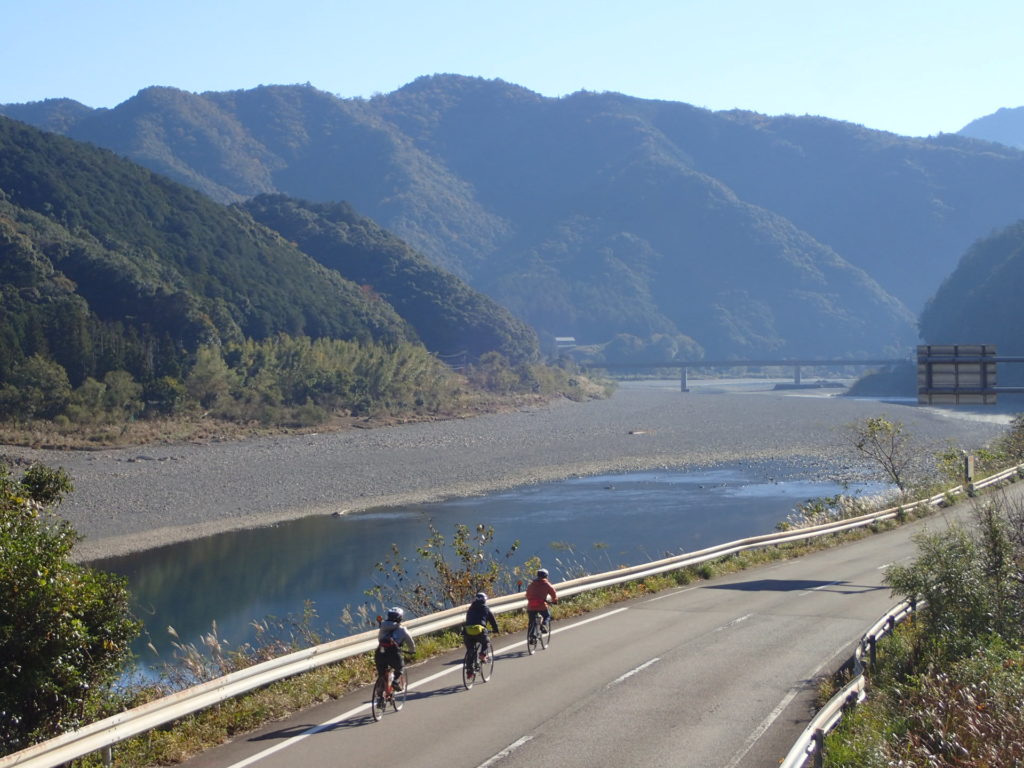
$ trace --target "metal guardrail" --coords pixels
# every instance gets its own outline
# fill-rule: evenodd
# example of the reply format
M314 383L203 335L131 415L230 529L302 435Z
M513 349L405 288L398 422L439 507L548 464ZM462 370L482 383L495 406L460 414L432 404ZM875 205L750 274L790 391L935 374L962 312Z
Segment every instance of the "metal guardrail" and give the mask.
M81 756L106 749L121 741L271 683L373 650L376 646L377 630L372 630L285 655L183 690L112 716L1 758L0 768L53 768ZM895 517L923 506L938 507L950 496L961 495L1024 473L1024 465L1019 465L967 487L958 486L926 499L841 521L800 529L751 537L668 558L563 582L558 585L559 597L566 597L695 565L731 554L851 530ZM408 620L405 625L414 637L458 626L463 622L466 605ZM492 598L488 603L496 614L526 608L525 592Z
M813 757L815 768L821 768L824 754L824 738L838 723L847 709L864 700L866 683L864 658L866 654L873 665L875 658L875 650L878 640L893 631L897 625L910 616L914 611L926 605L924 601L904 601L893 608L864 634L852 658L855 677L829 700L811 721L780 764L780 768L801 768Z

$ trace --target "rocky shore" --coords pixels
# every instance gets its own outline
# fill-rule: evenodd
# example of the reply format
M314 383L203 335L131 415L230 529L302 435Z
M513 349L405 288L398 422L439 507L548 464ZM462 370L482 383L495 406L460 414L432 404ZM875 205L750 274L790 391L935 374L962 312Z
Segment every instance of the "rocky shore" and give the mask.
M7 459L38 461L68 470L76 489L58 511L85 537L75 551L81 560L112 556L235 529L264 525L308 515L345 514L369 508L463 496L580 475L669 467L701 466L743 459L784 458L805 461L811 474L834 479L864 473L844 448L841 428L859 418L880 415L903 422L925 458L949 443L971 450L988 442L1004 431L1009 415L920 408L914 404L835 397L840 390L817 389L813 392L756 390L711 386L680 394L677 383L623 385L609 400L580 403L561 401L520 411L456 420L318 434L214 443L164 445L86 452L64 452L1 447Z

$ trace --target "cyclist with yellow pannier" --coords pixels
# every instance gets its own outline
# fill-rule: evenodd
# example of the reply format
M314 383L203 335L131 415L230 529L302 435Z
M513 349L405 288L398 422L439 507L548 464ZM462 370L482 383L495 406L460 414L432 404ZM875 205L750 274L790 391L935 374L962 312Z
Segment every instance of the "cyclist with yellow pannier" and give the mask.
M489 626L496 634L499 630L493 613L487 605L487 595L482 592L478 592L466 612L465 621L462 632L465 645L468 651L475 645L479 645L479 657L481 661L486 661L491 650L488 630Z

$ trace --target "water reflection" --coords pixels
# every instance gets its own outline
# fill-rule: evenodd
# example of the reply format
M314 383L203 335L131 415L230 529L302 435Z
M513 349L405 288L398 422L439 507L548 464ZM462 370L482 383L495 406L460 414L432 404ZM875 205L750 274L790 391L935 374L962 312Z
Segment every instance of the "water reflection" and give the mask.
M808 469L779 462L745 462L696 471L643 472L572 479L483 496L334 517L309 518L265 528L224 534L94 563L98 567L126 575L148 633L165 659L171 655L166 626L173 626L182 640L195 643L215 619L221 636L236 645L252 637L251 620L300 613L305 600L313 600L323 622L336 632L345 631L338 618L344 609L366 603L365 590L373 585L374 563L384 559L394 542L409 556L426 537L429 520L448 537L457 523L494 525L496 550L503 553L516 538L522 542L515 563L538 554L557 582L572 568L602 571L771 531L801 501L842 491L838 484L808 480ZM142 640L137 650L144 666L154 659ZM860 486L861 492L877 493L882 487Z

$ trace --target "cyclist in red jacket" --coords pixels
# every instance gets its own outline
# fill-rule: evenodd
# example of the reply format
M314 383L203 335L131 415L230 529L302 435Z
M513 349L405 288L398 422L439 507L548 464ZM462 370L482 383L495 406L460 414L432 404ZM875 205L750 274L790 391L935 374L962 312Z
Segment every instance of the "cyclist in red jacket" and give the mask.
M529 627L533 627L534 617L539 614L544 617L545 626L550 625L551 617L548 607L549 597L551 603L558 603L557 592L548 579L550 573L545 569L539 569L535 579L527 586L526 593Z

